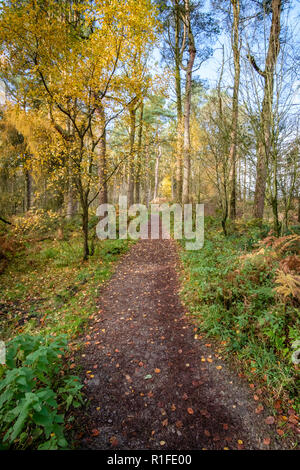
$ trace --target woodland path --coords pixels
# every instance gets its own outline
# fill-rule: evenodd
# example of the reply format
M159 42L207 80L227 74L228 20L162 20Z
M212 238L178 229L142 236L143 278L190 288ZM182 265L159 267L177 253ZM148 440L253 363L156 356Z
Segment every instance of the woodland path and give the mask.
M275 427L265 424L266 411L256 414L257 403L248 384L227 366L218 356L210 341L195 339L194 329L178 296L179 283L177 272L179 261L176 244L173 240L140 240L121 260L113 276L103 289L99 301L99 312L91 322L81 360L85 375L85 392L91 404L78 413L76 426L80 431L76 445L83 449L165 449L180 450L209 449L272 449L283 448L282 440L277 436ZM264 444L264 439L270 439L270 445Z

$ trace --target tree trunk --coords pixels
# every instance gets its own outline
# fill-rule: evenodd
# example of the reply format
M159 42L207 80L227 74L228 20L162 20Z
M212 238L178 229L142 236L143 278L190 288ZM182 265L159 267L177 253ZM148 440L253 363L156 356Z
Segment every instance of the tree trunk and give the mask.
M279 221L278 212L278 204L277 197L273 197L271 202L273 214L273 228L276 236L279 237L280 233L281 225Z
M86 260L88 259L90 253L89 252L89 246L88 241L89 229L88 224L89 222L88 205L86 202L82 207L82 220L83 240L83 259Z
M150 162L149 145L149 141L148 143L147 138L145 135L145 166L148 176L146 179L145 183L144 194L144 203L145 203L148 208L151 200L151 179Z
M158 195L159 177L159 165L162 153L161 151L161 147L159 144L158 149L158 151L156 156L155 171L155 177L154 196L154 200L157 199Z
M66 196L66 203L65 201L67 219L71 219L75 214L76 213L77 203L75 199L75 193L73 185L74 184L73 179L74 178L70 177L68 179L68 184Z
M28 170L26 170L25 175L26 195L26 211L28 211L32 209L33 203L33 184L32 175L30 171Z
M280 27L281 29L280 18L282 4L282 0L272 0L272 17L268 49L266 60L265 71L261 71L257 65L253 57L250 56L250 61L254 68L264 79L264 94L261 113L261 120L260 129L261 127L260 143L258 147L257 165L256 172L256 182L254 200L253 216L258 219L262 220L264 211L267 173L271 143L272 109L273 105L274 73L276 64L280 48Z
M243 217L247 216L246 215L246 211L247 195L247 161L245 156L244 161L244 165L243 182Z
M139 124L138 139L137 158L136 165L136 169L135 190L135 199L136 203L140 203L140 185L141 181L142 157L142 148L143 126L143 117L144 107L143 102L141 103L140 114Z
M233 8L232 46L234 61L234 85L232 103L232 125L231 136L230 159L232 166L231 185L230 208L230 218L235 220L236 216L236 162L237 150L238 128L238 109L239 105L238 102L240 78L240 44L239 31L240 9L240 5L239 0L230 0Z
M108 195L106 177L107 179L106 148L106 121L104 108L101 104L98 109L100 127L99 131L101 136L98 146L99 159L98 166L98 172L100 188L99 197L99 204L106 204L108 201Z
M131 206L134 202L134 183L135 179L134 170L135 170L134 165L134 149L135 141L136 119L136 110L137 112L136 103L135 99L130 107L130 128L129 143L130 147L129 150L128 173L129 171L128 178L128 205Z
M186 72L186 85L185 92L184 115L184 131L183 154L183 178L182 201L183 204L188 203L190 198L190 164L191 166L190 157L190 124L191 102L192 80L192 72L196 54L196 50L195 46L190 17L190 0L185 0L185 20L187 29L189 48L189 57Z
M180 17L179 4L178 0L175 0L175 52L175 82L176 94L177 116L177 130L176 153L175 183L175 195L177 202L181 202L182 196L182 153L183 149L182 134L182 106L181 83L181 63L180 38L181 21Z
M90 254L88 239L89 237L89 203L88 198L89 194L89 190L85 191L83 187L82 181L80 175L78 175L75 181L77 190L79 194L80 200L80 204L82 212L82 221L83 243L83 260L87 260Z

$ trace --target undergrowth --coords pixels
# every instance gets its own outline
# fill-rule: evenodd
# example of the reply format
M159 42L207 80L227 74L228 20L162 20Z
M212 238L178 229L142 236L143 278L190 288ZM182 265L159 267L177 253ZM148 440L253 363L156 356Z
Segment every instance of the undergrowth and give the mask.
M80 219L62 222L51 214L35 214L30 225L30 216L20 220L12 227L0 234L2 242L2 273L0 277L0 340L5 341L7 353L6 365L0 365L0 444L2 448L25 449L56 449L69 447L64 432L65 427L69 425L67 415L70 407L81 403L80 382L76 376L71 375L70 357L78 347L76 339L83 330L89 319L96 311L101 286L111 276L114 264L122 254L126 252L132 242L124 240L109 240L101 241L93 237L94 253L87 263L82 261L82 237L80 231Z
M219 222L208 217L206 221L204 247L198 251L181 251L185 273L182 292L182 297L199 330L218 340L228 357L235 357L237 363L251 380L260 382L269 390L270 403L279 400L287 402L289 406L299 412L299 401L297 392L299 385L297 381L299 366L292 362L293 347L300 338L300 323L299 314L300 298L299 269L300 237L292 234L283 238L267 237L268 227L259 228L254 225L241 223L233 227L229 236L225 238L221 232Z

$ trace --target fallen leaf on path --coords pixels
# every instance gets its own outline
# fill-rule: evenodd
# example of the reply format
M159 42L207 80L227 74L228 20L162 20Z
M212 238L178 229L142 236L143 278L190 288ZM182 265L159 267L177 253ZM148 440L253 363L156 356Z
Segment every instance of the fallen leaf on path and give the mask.
M221 370L222 368L222 366L216 366L217 371L218 370Z
M286 416L282 415L278 417L280 418L279 419L285 422L289 420L288 419Z
M284 435L284 431L280 429L277 429L277 431L278 435L283 436Z
M160 445L163 446L167 443L164 441L160 441Z
M101 432L97 429L93 429L91 432L91 434L93 437L97 437L100 433Z
M154 370L156 374L158 374L162 371L158 368L157 368Z
M269 445L270 445L271 440L268 436L267 438L264 438L263 443L263 444L268 446Z
M298 423L298 417L295 415L290 415L288 419L289 422L295 425L299 424Z
M166 418L166 419L162 421L162 425L165 426L169 425L168 424L168 418Z
M114 436L112 436L109 440L110 444L114 447L116 447L118 444L118 439Z
M174 404L171 405L171 410L174 411L176 411L176 405Z
M268 416L265 420L266 424L267 424L271 425L275 423L275 418L272 416Z
M190 415L194 414L194 410L191 408L187 408L187 411Z
M211 435L211 434L208 430L204 430L204 432L205 436L210 437Z
M256 414L260 414L263 410L264 409L263 405L259 404L261 405L257 405L259 406L255 409Z

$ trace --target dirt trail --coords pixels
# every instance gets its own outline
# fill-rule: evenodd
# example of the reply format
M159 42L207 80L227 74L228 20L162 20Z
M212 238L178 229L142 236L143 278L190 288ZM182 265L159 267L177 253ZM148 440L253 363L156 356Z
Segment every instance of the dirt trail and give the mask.
M264 422L267 412L255 414L257 405L247 384L228 368L225 363L215 357L215 351L204 341L195 339L193 328L178 297L179 285L176 272L178 257L175 242L171 240L145 240L137 243L121 261L114 275L103 290L99 302L99 314L90 328L82 362L85 371L90 371L86 380L86 392L91 404L77 419L82 434L79 446L86 449L167 449L178 450L239 448L250 449L283 448L282 440L276 435L276 429ZM270 437L270 445L264 445L263 439Z

